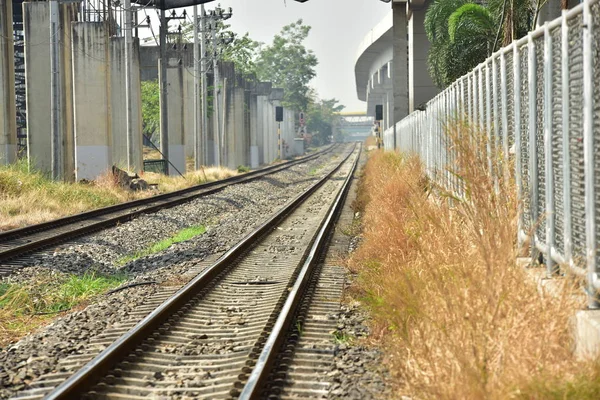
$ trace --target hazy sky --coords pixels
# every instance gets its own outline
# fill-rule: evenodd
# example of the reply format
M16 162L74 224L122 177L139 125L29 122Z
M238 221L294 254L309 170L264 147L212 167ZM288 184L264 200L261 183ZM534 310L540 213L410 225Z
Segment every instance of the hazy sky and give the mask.
M242 34L248 31L252 39L270 44L274 35L280 31L283 26L302 18L304 22L312 27L306 46L314 51L318 59L317 75L310 84L315 87L321 98L338 98L346 107L346 111L364 111L365 103L357 100L354 75L354 67L358 46L365 36L391 9L390 3L384 3L379 0L309 0L304 3L288 0L220 0L221 7L233 7L233 17L227 21L235 32ZM218 1L205 4L206 9L213 9Z

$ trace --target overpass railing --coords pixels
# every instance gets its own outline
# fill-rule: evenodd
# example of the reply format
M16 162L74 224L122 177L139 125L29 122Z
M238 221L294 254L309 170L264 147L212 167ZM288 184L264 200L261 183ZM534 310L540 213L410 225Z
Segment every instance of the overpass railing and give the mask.
M488 134L487 155L490 161L501 154L514 156L514 173L520 205L519 220L519 240L530 239L533 247L544 254L549 274L556 272L556 263L569 268L577 275L585 278L590 308L600 307L598 299L600 258L598 252L598 228L600 221L600 0L586 0L571 10L564 11L561 17L530 33L525 37L500 50L428 102L425 111L415 111L384 133L384 147L390 151L393 147L420 155L428 171L441 185L452 186L456 177L445 170L452 155L444 136L444 125L460 117Z

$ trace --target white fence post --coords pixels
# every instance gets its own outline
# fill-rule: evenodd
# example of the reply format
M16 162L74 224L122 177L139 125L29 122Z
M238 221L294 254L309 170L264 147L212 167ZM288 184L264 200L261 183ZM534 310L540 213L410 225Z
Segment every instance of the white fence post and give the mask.
M595 195L594 143L593 120L593 91L594 87L593 76L593 68L592 19L589 0L584 0L583 6L583 125L585 193L586 249L588 303L588 308L600 308L600 305L596 297L595 281L597 280L596 251L596 233L595 228L596 224Z
M521 81L520 58L520 50L516 43L513 46L513 77L514 113L514 125L516 169L517 200L519 208L517 226L518 230L517 235L517 242L520 248L522 242L520 234L523 229L523 217L524 215L522 202L523 196L522 168L521 139Z
M573 262L572 253L572 230L571 197L570 145L569 122L570 115L569 98L570 93L569 76L569 30L566 15L566 9L562 13L561 36L561 44L562 78L561 82L562 90L562 123L563 157L563 198L564 238L564 253L565 261L571 266Z
M528 98L529 102L528 107L529 135L529 171L530 219L532 232L531 241L532 260L534 262L537 254L537 231L536 227L538 223L538 165L536 145L537 137L537 70L536 47L532 34L528 33Z
M544 137L545 159L545 173L546 239L545 241L547 249L546 260L546 270L549 277L556 272L554 266L554 261L552 257L552 250L555 244L554 237L555 232L554 187L554 174L552 162L553 155L552 136L552 118L553 114L552 91L553 68L552 39L547 21L544 26Z

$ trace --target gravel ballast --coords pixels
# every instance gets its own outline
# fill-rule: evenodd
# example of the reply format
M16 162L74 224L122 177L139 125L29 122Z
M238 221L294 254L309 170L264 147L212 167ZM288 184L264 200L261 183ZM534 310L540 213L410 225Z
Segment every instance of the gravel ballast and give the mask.
M101 274L126 273L130 278L127 283L143 282L148 284L128 288L99 298L85 309L64 315L47 327L27 336L20 341L0 349L0 398L7 398L24 389L40 375L54 371L59 360L73 354L79 354L90 340L128 316L161 289L160 285L170 281L184 281L190 277L181 277L194 265L207 258L215 258L235 243L288 201L311 185L340 161L350 148L346 146L310 161L253 182L232 186L222 191L173 208L142 216L130 222L58 247L31 257L26 267L4 280L15 282L32 280L36 275L54 273L82 274L91 271ZM140 258L121 266L118 261L185 228L197 225L205 225L207 232L187 241L175 244L160 253Z

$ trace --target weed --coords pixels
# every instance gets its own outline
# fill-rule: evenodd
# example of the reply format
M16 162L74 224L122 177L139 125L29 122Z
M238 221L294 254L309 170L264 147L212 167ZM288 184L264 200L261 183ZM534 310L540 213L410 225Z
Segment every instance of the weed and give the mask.
M300 321L296 321L295 326L297 332L299 336L302 336L303 331L303 327Z
M350 344L352 341L352 337L345 332L343 331L337 330L332 333L335 343L339 345L344 344Z
M309 174L310 176L314 176L318 174L319 170L320 170L325 167L323 166L325 165L319 165L309 170Z
M363 211L363 242L347 263L351 269L359 273L357 293L373 311L373 332L382 332L381 338L386 346L392 374L402 377L398 393L417 398L456 399L500 399L520 397L531 399L560 398L597 398L598 378L589 364L577 362L571 352L570 318L580 305L566 294L553 301L532 282L526 278L525 271L517 265L516 230L517 205L513 181L501 177L508 163L500 158L491 166L501 179L495 180L488 164L486 134L458 121L447 128L447 145L452 147L457 159L448 168L463 191L458 194L425 178L425 171L419 159L401 154L374 152L368 162L359 186L360 191L356 205ZM572 289L572 283L564 280L565 294ZM575 371L581 372L576 378L571 374Z
M42 278L36 281L15 284L7 283L0 284L0 346L16 339L50 320L57 314L83 304L92 298L118 286L127 279L124 275L107 276L98 276L92 273L87 273L81 276L70 275L59 278Z
M250 167L242 165L239 165L237 168L237 172L240 173L246 173L250 171Z
M200 225L185 228L169 238L162 240L151 245L144 249L129 255L120 258L117 262L118 265L124 265L139 258L157 253L165 250L173 244L185 241L202 234L206 232L206 226Z

